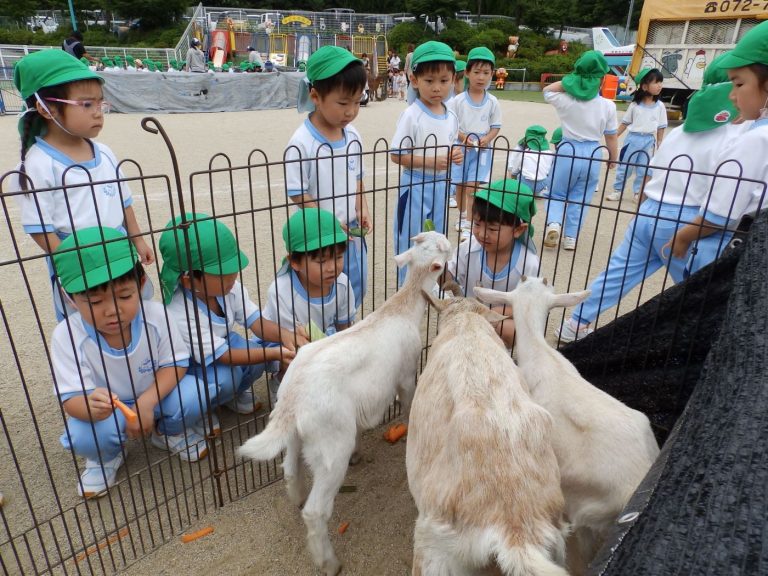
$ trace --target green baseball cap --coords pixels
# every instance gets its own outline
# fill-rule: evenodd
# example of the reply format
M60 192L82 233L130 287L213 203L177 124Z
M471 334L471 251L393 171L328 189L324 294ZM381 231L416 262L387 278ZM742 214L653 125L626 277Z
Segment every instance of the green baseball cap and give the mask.
M653 68L643 68L635 75L634 79L635 85L639 88L643 80L652 69Z
M555 146L561 142L563 137L562 134L562 127L557 127L553 132L550 141Z
M539 151L545 150L549 148L549 143L546 138L547 129L539 125L532 125L526 129L524 137L518 141L518 144L522 146L526 146L531 149Z
M348 238L334 214L329 211L318 208L306 208L298 211L291 216L284 226L282 233L286 248L289 253L300 252L308 252L347 241Z
M39 90L43 88L84 80L96 80L103 83L103 79L81 62L63 50L57 49L48 49L29 54L18 61L14 69L14 84L25 101Z
M245 268L249 261L245 254L241 251L233 234L226 225L205 214L199 213L195 214L187 213L184 217L178 216L167 223L159 241L159 249L164 261L160 276L164 303L170 303L182 272L199 271L214 275L224 275L236 273ZM188 257L187 247L189 248L191 264Z
M603 77L610 71L606 60L603 54L594 50L585 51L574 63L574 71L563 78L562 85L566 93L579 100L587 101L595 98L598 94Z
M428 41L419 45L413 52L411 63L412 68L414 71L419 64L431 61L443 61L451 63L455 66L456 59L453 50L445 43L434 41Z
M478 60L489 61L495 68L495 56L492 51L485 47L480 47L474 48L469 52L467 57L467 61Z
M52 255L54 267L64 290L70 294L77 294L104 284L125 274L134 268L139 259L137 252L130 240L121 232L112 228L100 227L90 227L78 230L63 240Z
M757 63L768 64L768 21L764 21L750 30L743 36L734 49L726 53L718 62L718 66L723 69L729 69L742 67Z
M457 58L455 65L455 72L458 73L463 72L466 70L467 62L463 60L458 60Z
M530 187L515 179L501 179L491 183L488 188L483 188L475 193L474 197L479 198L504 211L513 214L523 221L529 224L529 234L533 236L533 227L531 223L533 217L536 213L536 207L534 199L534 194Z
M358 62L362 64L362 60L358 59L349 51L341 47L328 45L320 48L311 55L307 61L306 66L306 75L310 82L329 78L340 72L353 62Z
M725 59L730 52L726 52L719 55L709 63L704 72L702 80L703 84L716 84L730 81L726 69L721 66L721 62Z
M738 111L730 99L730 93L732 89L732 82L724 82L722 83L705 85L692 96L689 101L683 126L684 132L701 132L710 130L729 123L738 116Z

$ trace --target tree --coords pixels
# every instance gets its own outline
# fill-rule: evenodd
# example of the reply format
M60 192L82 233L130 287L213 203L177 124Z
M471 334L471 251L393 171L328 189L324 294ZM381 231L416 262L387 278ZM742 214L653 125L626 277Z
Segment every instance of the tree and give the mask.
M32 16L38 7L38 3L34 0L0 0L0 14L18 22L23 25L27 17Z
M141 18L141 26L146 29L162 27L171 23L183 13L189 4L189 0L163 0L162 2L155 0L108 0L108 5L109 9L126 19Z
M466 3L462 0L406 0L406 7L408 11L415 15L426 14L432 16L440 16L444 19L449 18L453 18L455 13L466 8Z

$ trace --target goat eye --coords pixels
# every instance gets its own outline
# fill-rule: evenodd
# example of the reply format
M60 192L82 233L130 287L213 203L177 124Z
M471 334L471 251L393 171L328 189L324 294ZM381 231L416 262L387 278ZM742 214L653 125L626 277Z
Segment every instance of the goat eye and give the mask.
M548 281L546 277L543 278L543 283L545 286L548 285Z
M527 280L527 276L526 275L522 275L521 277L521 281L524 282L528 281Z

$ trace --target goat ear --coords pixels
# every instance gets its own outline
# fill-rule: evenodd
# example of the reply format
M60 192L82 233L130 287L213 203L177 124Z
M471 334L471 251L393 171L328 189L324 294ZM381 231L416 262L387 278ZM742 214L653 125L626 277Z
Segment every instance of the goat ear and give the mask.
M395 264L400 268L402 268L408 264L411 260L411 251L410 249L405 252L394 256Z
M490 308L485 308L481 314L491 325L495 325L503 321L511 318L500 313Z
M558 307L565 308L574 306L586 300L591 295L591 290L582 290L584 291L561 294L556 294L551 296L550 305L550 309Z
M420 233L410 239L410 240L416 244L419 244L424 242L426 237L424 233Z
M431 263L430 268L431 272L435 273L436 272L440 272L442 271L444 267L444 263L438 260L436 260Z
M464 296L464 292L460 285L454 280L450 279L444 281L441 287L442 291L450 291L456 298Z
M442 312L447 306L447 301L438 299L430 292L422 290L422 294L427 300L438 312Z
M509 301L507 293L481 287L474 287L474 296L480 301L487 304L509 304Z

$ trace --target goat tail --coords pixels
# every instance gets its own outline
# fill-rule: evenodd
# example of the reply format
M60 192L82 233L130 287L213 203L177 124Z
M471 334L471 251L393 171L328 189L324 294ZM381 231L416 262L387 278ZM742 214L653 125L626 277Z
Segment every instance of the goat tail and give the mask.
M527 545L522 547L516 547L499 550L497 554L497 562L503 574L513 576L532 574L538 576L568 576L567 570L549 558L545 551L537 546L531 545Z
M292 437L297 433L295 421L292 415L292 411L280 409L279 404L272 413L266 428L259 434L252 437L237 450L239 457L262 461L269 460L275 457L286 448Z

